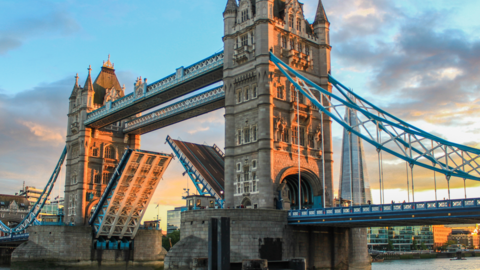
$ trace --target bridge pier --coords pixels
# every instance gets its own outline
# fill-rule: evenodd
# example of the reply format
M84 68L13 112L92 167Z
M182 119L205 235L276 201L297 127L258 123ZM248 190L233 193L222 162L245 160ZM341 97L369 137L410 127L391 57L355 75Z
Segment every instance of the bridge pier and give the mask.
M366 234L365 229L332 228L304 225L287 225L287 211L260 209L212 209L208 210L187 211L182 213L181 224L182 231L181 236L181 241L172 248L165 258L165 270L175 270L192 269L195 258L208 258L208 223L211 217L229 217L231 221L231 237L231 262L235 263L248 259L265 259L271 261L288 261L295 258L305 258L308 269L359 269L371 270L371 260L368 254Z
M152 230L139 230L135 239L133 250L98 250L94 249L92 233L91 227L77 226L36 226L28 228L30 235L28 241L16 248L11 257L12 269L47 269L57 267L88 267L88 269L106 269L110 268L115 269L127 267L129 269L157 269L162 267L166 251L162 246L162 236L160 231Z

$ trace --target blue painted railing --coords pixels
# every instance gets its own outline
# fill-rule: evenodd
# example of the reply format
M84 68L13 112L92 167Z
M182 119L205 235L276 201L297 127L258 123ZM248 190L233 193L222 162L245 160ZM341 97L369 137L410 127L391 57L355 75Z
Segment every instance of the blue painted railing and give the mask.
M28 233L24 233L22 234L13 234L6 236L0 237L0 242L8 242L23 241L27 241L29 236L29 234Z
M429 210L463 209L473 207L480 207L480 198L473 199L459 199L455 200L433 201L409 203L396 203L380 205L367 205L329 208L321 209L311 209L293 210L289 211L288 216L289 219L294 219L310 217L326 217L345 216L363 214L382 213L415 212L419 212Z

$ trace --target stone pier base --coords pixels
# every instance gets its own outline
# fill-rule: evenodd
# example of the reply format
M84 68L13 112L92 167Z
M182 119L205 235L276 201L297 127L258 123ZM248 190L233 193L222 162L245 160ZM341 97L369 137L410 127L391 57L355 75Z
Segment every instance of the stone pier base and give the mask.
M287 225L287 211L275 210L251 209L215 209L206 210L188 211L182 213L181 222L181 240L170 251L165 258L165 269L194 269L194 258L208 258L208 224L211 217L229 217L231 221L231 262L240 262L244 260L263 259L270 261L287 261L297 258L305 258L307 265L307 269L346 269L371 270L371 260L368 254L366 229L331 228L311 226Z
M110 268L115 269L124 268L133 269L162 269L166 251L162 246L162 235L160 231L150 230L139 230L135 240L133 250L95 250L93 247L93 240L91 227L49 226L36 226L29 229L29 240L16 248L11 257L12 269L64 269L61 267L85 267L89 269L106 269Z

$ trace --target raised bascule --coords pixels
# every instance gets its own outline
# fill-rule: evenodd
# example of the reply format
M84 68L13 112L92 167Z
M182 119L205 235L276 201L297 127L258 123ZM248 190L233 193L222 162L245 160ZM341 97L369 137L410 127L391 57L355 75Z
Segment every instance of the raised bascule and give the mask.
M41 199L19 226L13 229L0 223L0 231L24 237L27 227L30 234L29 240L12 254L13 262L52 261L56 263L92 265L103 261L111 264L152 265L157 266L165 261L165 269L192 269L194 259L208 256L207 240L208 223L211 217L228 217L231 221L231 262L257 258L278 261L304 257L308 269L371 269L365 227L381 223L385 226L470 222L480 221L480 199L450 200L439 202L415 202L413 167L419 166L446 176L448 183L451 177L480 181L480 150L448 142L411 125L378 108L333 78L331 67L330 23L320 0L313 24L305 19L302 3L295 0L228 0L224 14L224 50L192 65L177 69L173 74L149 84L147 79L137 78L133 93L126 95L116 76L110 57L95 80L91 77L91 67L83 88L77 76L69 101L66 147ZM164 136L200 194L215 197L215 208L183 212L181 221L182 239L167 255L161 246L161 236L154 231L140 230L141 220L157 186L174 155L139 150L141 135L221 108L225 108L225 149L177 140ZM363 142L377 148L380 169L382 153L387 153L410 164L412 200L401 204L387 203L372 205L363 155ZM36 226L35 220L54 184L65 159L66 166L64 227ZM344 127L341 185L341 195L349 204L334 205L332 130L333 121ZM379 172L379 186L383 188L383 174ZM195 94L183 99L186 94Z

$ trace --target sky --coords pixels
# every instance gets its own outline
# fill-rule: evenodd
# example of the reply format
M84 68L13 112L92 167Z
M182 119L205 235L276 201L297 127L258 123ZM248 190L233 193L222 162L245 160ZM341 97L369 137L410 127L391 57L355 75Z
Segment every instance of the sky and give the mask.
M120 82L126 85L127 93L131 92L136 78L142 76L152 82L173 73L179 67L189 65L222 50L223 16L226 0L127 1L121 0L76 1L42 0L0 0L0 193L11 194L17 192L24 184L43 188L51 174L65 144L68 98L73 88L75 74L79 73L81 85L86 79L88 66L92 65L92 73L97 75L103 62L110 55ZM408 122L436 135L454 142L479 148L480 121L480 71L480 22L477 12L480 8L480 2L473 0L342 0L323 0L330 23L332 52L332 76L383 109ZM141 149L171 153L171 149L164 143L167 135L187 141L224 146L224 110L219 110L143 136ZM160 214L162 225L166 229L166 210L185 204L181 198L184 189L195 190L178 161L173 161L156 190L144 220L152 219ZM407 195L405 164L385 154L384 159L385 197L397 201L405 200ZM416 200L433 200L434 173L415 168ZM374 203L379 201L377 160L374 148L365 145ZM306 18L312 23L318 0L303 0ZM341 128L334 125L334 160L340 160ZM460 198L464 196L462 179L451 179L452 198ZM438 198L447 197L445 177L437 175ZM480 184L467 180L467 196L480 193ZM62 172L52 196L63 192L64 176ZM335 162L334 182L338 182L339 162Z

